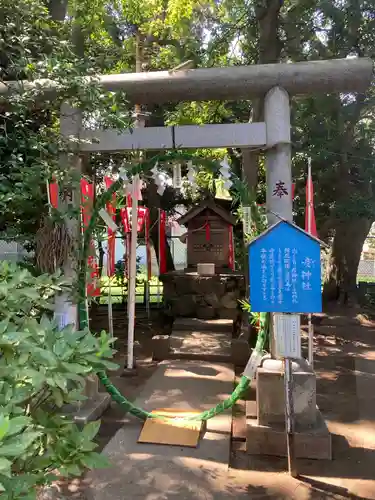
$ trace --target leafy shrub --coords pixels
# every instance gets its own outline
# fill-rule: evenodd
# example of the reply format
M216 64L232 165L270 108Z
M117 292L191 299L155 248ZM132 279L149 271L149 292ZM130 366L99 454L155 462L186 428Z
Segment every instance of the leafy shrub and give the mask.
M76 404L83 399L82 392L85 382L85 377L99 370L117 368L108 360L113 354L109 338L104 332L96 338L88 330L78 332L70 325L60 331L52 318L53 296L67 286L58 275L33 276L28 270L9 263L1 263L0 268L0 499L35 499L37 487L52 482L56 471L63 475L80 475L84 469L105 466L106 460L95 451L96 445L93 441L99 429L99 422L90 423L80 430L68 417L63 415L62 407L67 404Z

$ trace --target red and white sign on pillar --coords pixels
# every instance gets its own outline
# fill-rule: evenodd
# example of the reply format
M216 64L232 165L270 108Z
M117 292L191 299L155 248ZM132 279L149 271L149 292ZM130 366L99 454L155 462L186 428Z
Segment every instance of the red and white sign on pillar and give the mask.
M81 178L81 203L82 225L82 231L85 232L90 222L93 202L94 198L94 185L86 180ZM87 285L87 295L90 297L95 297L100 296L99 273L99 269L96 260L95 246L93 240L90 241L90 254L87 263L90 273L90 279Z
M116 236L116 232L108 226L108 234L107 267L108 276L113 276L115 273L115 258ZM115 207L116 199L116 195L115 192L112 196L112 202L107 203L107 210L113 221L117 220L116 219L116 211ZM110 178L106 176L104 179L107 191L111 187L114 181Z

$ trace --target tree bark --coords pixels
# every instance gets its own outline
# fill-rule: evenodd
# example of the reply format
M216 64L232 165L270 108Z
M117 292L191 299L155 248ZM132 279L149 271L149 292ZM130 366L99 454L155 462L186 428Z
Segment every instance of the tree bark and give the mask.
M50 15L53 20L56 21L64 21L67 13L68 4L68 0L49 0L47 3L47 7Z
M336 228L332 248L327 267L323 293L323 298L325 302L338 301L343 305L353 305L357 302L356 285L357 271L364 242L371 227L372 221L366 218L357 218L357 219L345 222L343 221L338 224Z
M283 2L279 0L268 0L260 6L257 6L255 10L259 33L259 49L258 64L263 64L276 63L280 60L281 46L279 39L279 12ZM242 149L242 156L243 175L250 191L255 191L258 181L259 155L259 151L253 151L250 149ZM263 121L264 105L264 97L253 100L252 114L251 119L252 122L258 122Z

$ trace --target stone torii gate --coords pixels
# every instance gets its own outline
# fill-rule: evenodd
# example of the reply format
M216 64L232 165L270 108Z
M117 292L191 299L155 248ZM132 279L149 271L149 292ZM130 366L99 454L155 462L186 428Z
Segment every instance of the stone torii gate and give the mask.
M292 221L292 203L290 95L323 94L344 92L364 92L370 84L373 68L372 60L367 58L353 58L322 61L233 67L109 75L99 76L99 83L108 91L123 91L132 103L141 104L189 101L250 99L264 96L264 122L242 124L138 128L129 133L120 133L116 130L91 131L83 128L81 112L64 106L61 115L61 133L65 136L89 140L79 144L76 150L76 165L79 169L79 153L100 151L153 150L181 148L257 147L264 148L266 155L267 187L267 204L270 225L279 217ZM273 365L268 369L263 365L261 377L257 381L257 399L257 424L248 427L255 444L255 449L248 449L249 453L279 454L283 447L278 440L279 432L273 427L284 420L284 406L280 398L283 393L283 384L280 380L280 368ZM311 367L306 363L297 367L299 376L296 380L294 399L296 406L296 429L310 429L299 455L315 458L331 458L330 438L326 428L316 414L315 405L316 396L315 375ZM56 90L55 83L47 79L36 82L29 82L0 84L0 95L5 95L18 87L27 89L36 85L43 88L45 94L51 96ZM93 392L91 405L94 419L103 409L103 401ZM279 197L272 194L280 181L285 189L285 196ZM311 454L310 443L315 453Z

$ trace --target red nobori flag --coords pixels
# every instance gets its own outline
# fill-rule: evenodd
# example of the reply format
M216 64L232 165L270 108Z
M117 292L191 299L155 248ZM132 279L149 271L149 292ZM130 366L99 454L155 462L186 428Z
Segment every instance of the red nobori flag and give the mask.
M115 254L116 236L116 232L109 228L108 229L108 245L107 264L108 262L107 268L108 276L113 276L115 273ZM112 202L107 202L107 210L113 221L116 221L116 211L115 207L116 199L116 195L115 192L112 196ZM104 179L105 181L106 189L110 188L114 181L110 178L106 176Z
M314 237L318 237L314 208L314 203L313 199L314 195L313 189L313 185L311 173L311 169L309 168L308 178L306 185L306 199L305 222L305 230Z
M147 210L145 216L145 235L146 251L147 273L147 279L149 282L152 276L151 261L150 230L150 214L149 209L145 209Z
M57 182L56 182L54 178L53 181L48 183L49 198L49 202L52 207L56 209L58 208L59 195L59 191Z
M94 197L94 188L93 184L84 179L81 179L81 202L82 224L83 233L87 228L91 219L91 215ZM90 246L90 254L87 263L90 273L90 278L86 288L88 297L96 297L100 295L99 276L99 271L95 255L95 246L93 241L91 239Z

